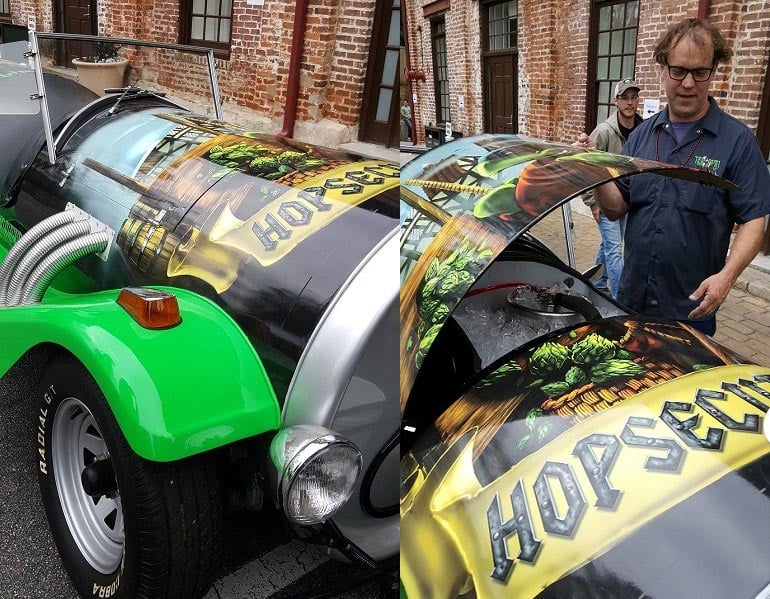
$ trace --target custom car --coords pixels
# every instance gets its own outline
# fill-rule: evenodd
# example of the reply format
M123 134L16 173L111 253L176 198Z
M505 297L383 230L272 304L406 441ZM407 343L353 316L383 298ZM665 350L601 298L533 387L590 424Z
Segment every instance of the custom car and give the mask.
M0 375L16 364L30 365L22 374L37 382L36 396L23 398L33 409L34 466L53 537L73 583L82 597L199 597L215 578L223 544L223 512L277 506L291 532L309 542L323 544L337 557L375 572L397 556L399 539L398 490L398 164L371 160L222 122L212 51L184 46L34 33L29 40L0 46L0 120L4 143L0 156L0 336ZM62 62L63 44L95 42L118 45L129 62L128 85L96 93L81 86ZM197 85L208 91L211 104L200 113L192 111L189 91ZM173 87L174 61L184 66L187 88Z
M635 315L592 286L589 273L577 272L532 232L533 227L580 193L621 177L671 177L731 189L734 185L704 172L508 135L485 135L440 146L402 166L401 233L401 594L409 599L500 598L753 598L770 596L770 438L766 415L770 401L770 369L751 363L685 324Z

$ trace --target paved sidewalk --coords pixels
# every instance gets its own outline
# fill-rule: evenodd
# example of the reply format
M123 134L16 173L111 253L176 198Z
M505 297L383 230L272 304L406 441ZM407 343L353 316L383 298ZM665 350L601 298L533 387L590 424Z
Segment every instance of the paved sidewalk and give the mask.
M717 331L714 339L753 362L770 367L770 256L759 256L743 273L717 314ZM582 206L572 211L573 227L573 239L577 270L584 271L591 267L594 263L599 242L598 228L592 218L581 211ZM535 234L546 242L561 258L566 259L566 251L554 246L553 238L563 238L563 226L561 222L561 212L558 211L536 226ZM557 236L546 240L550 235Z

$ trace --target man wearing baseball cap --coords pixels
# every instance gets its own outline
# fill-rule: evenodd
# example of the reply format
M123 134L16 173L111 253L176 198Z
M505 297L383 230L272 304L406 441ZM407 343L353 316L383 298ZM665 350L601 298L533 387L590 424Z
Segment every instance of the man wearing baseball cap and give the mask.
M631 132L643 119L637 114L640 86L629 77L616 83L614 100L617 110L595 128L590 135L596 149L617 154L620 153ZM596 284L598 290L606 291L608 280L612 296L616 298L623 266L622 243L626 220L625 216L617 221L611 221L601 214L592 193L589 192L583 196L584 203L591 208L592 213L599 226L601 237L601 242L595 263L604 265L603 274Z

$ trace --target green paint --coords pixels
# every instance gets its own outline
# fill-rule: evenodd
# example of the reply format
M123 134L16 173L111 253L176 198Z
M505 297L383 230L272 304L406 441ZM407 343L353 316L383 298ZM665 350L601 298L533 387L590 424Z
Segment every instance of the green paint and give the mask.
M38 344L51 343L66 349L84 364L104 394L129 444L138 455L154 461L172 461L232 443L280 427L280 413L276 397L259 357L241 329L222 309L207 299L186 290L165 288L177 296L183 323L169 330L153 331L142 328L116 302L119 289L75 296L50 290L40 305L0 309L0 328L3 344L0 354L0 373L4 374L27 351Z

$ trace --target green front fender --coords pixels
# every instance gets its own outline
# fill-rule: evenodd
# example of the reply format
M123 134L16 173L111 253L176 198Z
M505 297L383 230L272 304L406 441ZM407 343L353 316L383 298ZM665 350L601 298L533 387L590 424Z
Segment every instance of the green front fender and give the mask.
M171 461L225 445L279 427L280 411L275 394L257 354L241 329L222 309L207 299L185 290L167 289L178 297L182 324L167 330L150 330L140 327L116 302L119 291L115 290L83 295L48 294L43 304L0 309L0 376L4 374L27 351L40 344L56 344L70 352L82 362L100 387L132 449L143 458L158 461Z

